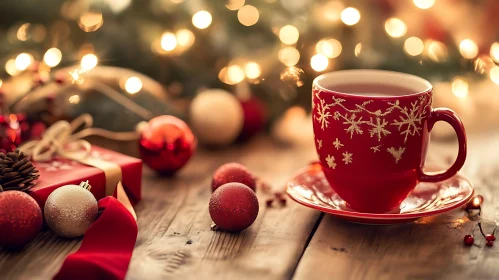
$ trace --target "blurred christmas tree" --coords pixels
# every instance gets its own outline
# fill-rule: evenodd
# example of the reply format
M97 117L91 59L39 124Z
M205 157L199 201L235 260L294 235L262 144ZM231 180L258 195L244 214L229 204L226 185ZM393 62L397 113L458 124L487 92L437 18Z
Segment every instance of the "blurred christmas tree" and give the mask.
M190 99L202 88L222 87L240 95L255 94L267 104L274 118L291 105L309 106L311 84L314 77L323 72L349 68L377 68L412 73L433 80L452 80L458 77L460 82L486 76L499 85L499 38L498 24L499 0L402 0L313 1L309 0L233 0L224 1L200 0L57 0L46 1L26 0L2 0L0 6L3 15L0 19L1 37L0 62L4 67L2 79L17 75L36 61L43 61L44 69L80 64L89 70L99 64L129 68L152 77L164 85L173 99ZM154 102L146 105L153 111ZM126 87L122 86L124 92L132 93Z

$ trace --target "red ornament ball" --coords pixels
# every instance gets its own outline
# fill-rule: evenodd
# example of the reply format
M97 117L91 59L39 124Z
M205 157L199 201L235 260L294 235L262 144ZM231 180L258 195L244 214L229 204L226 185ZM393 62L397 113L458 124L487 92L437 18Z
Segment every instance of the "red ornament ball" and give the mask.
M160 174L171 175L184 166L194 153L197 145L197 142L191 130L185 122L173 116L167 115L163 115L152 119L146 124L139 128L140 135L139 145L140 155L143 161L151 168L155 170Z
M228 183L235 182L243 184L250 188L254 191L256 191L256 180L255 178L246 167L240 164L236 163L228 163L219 167L214 173L212 180L212 190L213 192L218 188L223 185Z
M209 205L209 213L214 223L221 229L226 231L235 232L243 230L249 227L256 219L258 214L259 208L258 200L254 192L250 188L243 184L239 183L229 183L220 187L212 194Z
M244 120L243 127L238 137L238 141L244 141L249 139L253 136L262 131L265 127L267 120L267 112L264 104L257 98L253 96L247 100L240 100L244 115Z
M25 193L20 191L6 191L0 193L0 247L11 249L21 248L33 240L40 231L42 227L43 220L41 210L38 204L32 197Z

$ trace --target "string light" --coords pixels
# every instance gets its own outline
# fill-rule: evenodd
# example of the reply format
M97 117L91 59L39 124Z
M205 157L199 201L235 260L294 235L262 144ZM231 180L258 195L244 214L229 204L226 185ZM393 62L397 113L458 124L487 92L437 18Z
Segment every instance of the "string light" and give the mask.
M43 59L45 64L51 67L55 67L56 66L60 63L62 59L62 55L61 51L57 48L49 48L44 55Z
M478 47L476 43L470 39L465 39L463 40L462 40L459 46L460 52L464 58L468 59L472 59L478 55Z
M389 18L385 23L385 30L388 35L395 38L399 38L405 35L407 31L407 25L401 20L397 18Z
M2 87L3 83L3 82L0 78L0 89Z
M235 84L236 84L244 80L245 76L245 72L244 71L240 66L236 65L232 65L227 68L227 75L226 73L227 82L232 85Z
M81 61L80 65L81 64L82 71L87 71L92 69L97 66L98 62L98 59L96 55L92 54L87 54L82 57Z
M133 95L141 90L143 85L142 84L141 80L137 77L131 77L127 79L125 83L125 89L128 93Z
M493 66L489 73L490 78L494 83L499 85L499 66Z
M428 9L432 7L434 5L435 1L436 0L413 0L413 1L416 6L417 7L421 9Z
M70 102L68 103L74 104L78 104L80 101L80 96L78 95L74 95L70 96L68 100Z
M352 7L348 7L341 12L341 21L345 24L351 26L357 24L360 20L361 16L359 11L356 9Z
M496 42L491 45L490 54L492 58L494 61L499 62L499 42Z
M335 58L337 57L341 54L342 50L342 46L341 44L338 40L330 38L332 39L324 39L319 41L316 45L316 49L317 53L320 53L324 55L329 58Z
M230 10L237 10L244 6L245 0L227 0L225 6Z
M32 55L26 53L22 53L18 55L15 60L15 65L17 69L21 71L25 70L32 64L33 60L34 60Z
M318 72L324 71L328 66L329 64L328 58L322 54L317 54L312 57L310 62L312 69L313 69Z
M161 45L162 49L166 51L170 51L174 50L177 45L177 41L176 37L173 33L169 32L166 32L162 34L161 39Z
M92 32L98 30L103 24L103 17L102 13L98 12L85 12L80 16L78 21L78 25L83 31L88 32Z
M244 66L244 70L246 74L246 78L247 77L250 79L254 79L258 78L261 74L261 69L260 65L255 62L249 62Z
M192 18L192 22L195 27L199 29L205 29L211 25L212 19L212 15L208 12L203 10L194 14Z
M294 44L298 41L299 37L299 32L297 28L291 25L286 25L279 30L279 39L285 44L290 45Z
M359 42L358 45L357 43L354 49L354 53L357 58L360 54L362 50L362 43Z
M278 58L280 62L289 67L289 66L293 66L297 64L300 58L300 54L298 50L294 47L288 46L289 47L282 48L278 53Z
M15 76L20 73L16 66L15 59L10 59L6 62L5 67L5 69L8 74L12 76Z
M237 14L238 19L241 24L247 26L251 26L257 23L259 18L259 12L257 8L253 6L249 5L246 5L239 9L238 13Z
M406 39L404 43L404 51L408 54L412 56L416 56L421 54L424 50L424 43L420 38L416 37L411 37L407 39Z
M438 41L437 41L430 40L426 42L427 53L429 58L434 61L437 62L441 62L447 60L448 55L448 51L446 46L442 43Z
M475 72L480 73L478 74L488 73L495 65L494 61L488 56L487 55L483 55L479 57L474 61L474 68Z
M176 32L176 43L180 46L187 48L191 46L194 42L195 41L195 37L193 33L190 30L186 29L181 29Z
M460 98L465 98L468 94L468 83L463 79L459 77L456 78L452 80L452 91L454 95Z

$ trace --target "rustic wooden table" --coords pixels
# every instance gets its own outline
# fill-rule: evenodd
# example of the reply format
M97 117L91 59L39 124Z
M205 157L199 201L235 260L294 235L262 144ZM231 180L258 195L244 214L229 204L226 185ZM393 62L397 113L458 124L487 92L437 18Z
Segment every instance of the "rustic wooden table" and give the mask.
M289 200L286 207L266 208L263 194L259 191L260 211L257 221L248 229L238 234L211 231L208 210L211 174L222 163L238 160L277 190L283 188L286 180L300 168L316 158L313 145L282 146L266 137L260 137L244 145L214 151L200 150L189 163L175 178L160 178L144 167L143 186L143 199L136 207L139 220L139 236L127 276L130 279L358 279L499 279L499 247L487 248L482 239L477 238L480 247L463 247L462 242L463 236L470 233L474 222L470 221L464 211L458 210L440 216L421 219L407 224L384 226L373 226L348 223L302 206ZM57 237L49 231L44 231L23 251L12 253L0 251L0 279L49 279L57 272L67 254L78 249L80 240L68 240ZM471 178L478 192L485 197L483 218L489 228L493 226L499 200L499 156L499 136L487 134L470 136L469 156L463 172ZM432 143L431 152L432 160L445 164L456 154L456 143ZM134 145L120 146L106 145L122 152L132 153Z

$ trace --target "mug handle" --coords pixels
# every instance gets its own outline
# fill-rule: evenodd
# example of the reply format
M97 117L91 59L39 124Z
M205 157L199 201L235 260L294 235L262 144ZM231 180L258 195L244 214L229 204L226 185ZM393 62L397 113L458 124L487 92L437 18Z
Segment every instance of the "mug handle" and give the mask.
M465 129L461 120L455 112L449 109L445 108L437 108L432 110L428 122L428 128L430 132L437 121L442 121L446 122L452 126L455 131L457 135L459 148L457 157L455 161L449 169L441 173L433 174L426 174L419 168L418 172L420 181L427 182L437 182L442 181L448 179L453 176L461 169L465 162L467 151L467 145L466 134Z

